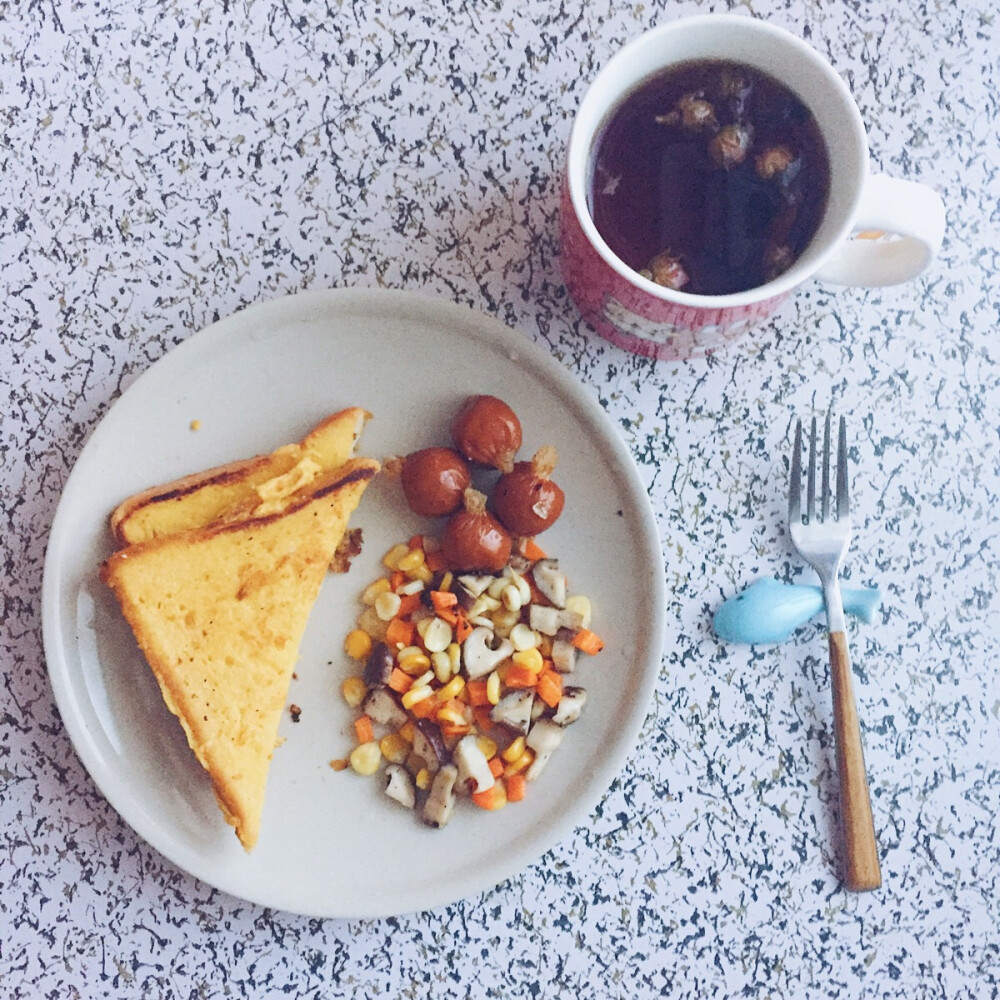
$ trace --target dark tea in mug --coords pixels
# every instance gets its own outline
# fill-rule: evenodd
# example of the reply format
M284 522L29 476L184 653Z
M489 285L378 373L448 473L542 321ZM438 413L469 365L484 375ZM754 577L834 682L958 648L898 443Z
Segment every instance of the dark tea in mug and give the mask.
M639 85L612 111L598 133L591 158L589 205L594 223L608 246L628 266L661 286L699 295L724 295L753 289L775 279L795 262L817 230L826 206L830 177L827 149L817 124L806 105L783 84L760 70L731 61L697 60L673 66Z

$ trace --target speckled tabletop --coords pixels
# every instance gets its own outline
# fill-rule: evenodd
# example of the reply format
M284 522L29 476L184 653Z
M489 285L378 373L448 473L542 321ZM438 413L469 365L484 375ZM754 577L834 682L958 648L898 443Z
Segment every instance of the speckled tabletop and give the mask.
M558 268L558 191L567 134L587 82L623 41L666 19L726 4L521 1L372 3L58 0L0 4L0 200L2 555L3 722L0 728L0 980L8 997L191 997L287 995L317 997L991 997L1000 991L1000 578L1000 280L999 25L985 0L901 5L769 0L735 6L806 36L843 74L868 124L874 166L936 187L946 201L949 228L937 264L914 284L880 291L803 287L762 330L706 360L645 361L606 344L580 323ZM667 570L667 640L656 690L638 745L588 821L515 878L441 909L368 922L309 919L248 904L191 878L145 844L105 801L77 757L55 706L42 647L40 601L46 538L64 483L89 434L121 391L157 358L220 316L303 288L395 287L443 297L502 319L572 372L607 411L636 460L654 506ZM787 458L794 415L824 410L830 399L851 426L856 532L844 575L854 584L879 584L886 597L874 623L849 626L885 885L875 893L852 895L841 887L831 706L823 629L810 624L778 647L723 644L710 629L713 609L759 575L809 580L784 527Z

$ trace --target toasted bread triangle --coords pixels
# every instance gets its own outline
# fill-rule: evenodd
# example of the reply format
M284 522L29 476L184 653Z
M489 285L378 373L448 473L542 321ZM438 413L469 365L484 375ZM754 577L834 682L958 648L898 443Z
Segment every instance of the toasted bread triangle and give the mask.
M167 707L178 717L196 756L209 773L218 804L247 851L258 839L269 765L276 743L279 723L308 618L332 558L366 486L380 467L374 460L358 458L323 474L284 502L280 510L261 516L198 528L132 545L112 555L102 566L101 577L111 587L158 682Z
M130 544L206 526L231 512L252 508L260 498L258 491L288 476L290 489L295 486L294 476L296 468L308 464L313 472L335 469L351 457L360 434L370 414L361 408L352 407L328 416L297 443L284 446L271 453L229 463L145 490L123 501L111 515L111 530L119 545Z

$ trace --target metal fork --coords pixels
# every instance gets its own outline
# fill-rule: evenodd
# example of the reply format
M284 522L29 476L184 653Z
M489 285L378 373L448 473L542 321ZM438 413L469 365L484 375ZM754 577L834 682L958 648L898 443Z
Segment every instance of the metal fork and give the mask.
M834 709L836 755L840 792L841 823L846 853L845 886L856 891L877 889L882 883L856 703L853 691L851 663L838 575L851 540L845 418L839 420L835 508L831 519L830 498L831 418L828 413L825 423L818 517L816 479L817 453L817 421L812 417L806 484L806 512L802 512L802 421L797 422L792 456L789 489L789 521L791 537L797 551L819 574L826 606Z

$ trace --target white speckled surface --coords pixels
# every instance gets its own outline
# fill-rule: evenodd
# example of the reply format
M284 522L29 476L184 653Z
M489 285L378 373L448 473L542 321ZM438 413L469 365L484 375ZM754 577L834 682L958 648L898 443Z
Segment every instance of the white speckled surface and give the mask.
M637 359L602 343L579 322L558 275L557 206L563 147L585 84L622 41L669 16L728 7L709 3L379 3L59 0L1 5L0 387L3 726L0 731L0 979L10 997L382 996L393 997L987 997L1000 990L1000 764L1000 598L998 594L1000 439L998 79L1000 30L991 4L851 4L766 0L747 7L808 38L843 74L868 121L874 166L936 186L947 202L949 229L938 264L916 284L878 292L804 288L761 332L706 361L666 364ZM487 893L440 910L372 922L317 921L252 907L192 880L139 841L97 791L75 755L54 706L42 654L39 602L46 536L65 479L89 432L124 386L173 345L233 309L302 288L381 285L437 294L500 317L576 373L617 423L651 491L667 562L669 644L642 742L592 818L536 865ZM823 632L810 625L781 647L747 648L719 643L709 625L719 601L762 574L809 580L783 525L790 425L832 397L851 425L857 529L845 576L888 593L877 622L850 627L885 887L854 897L839 886L832 728Z

